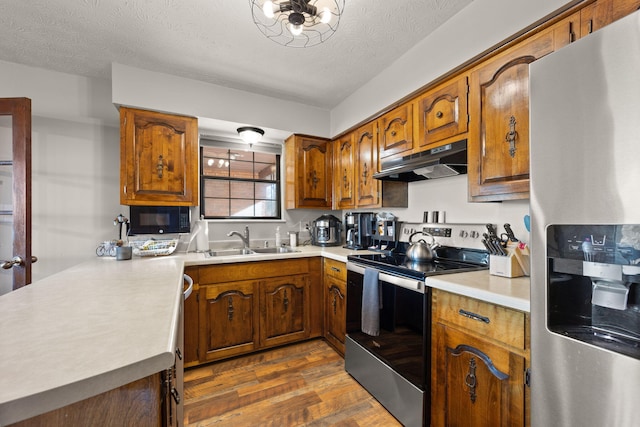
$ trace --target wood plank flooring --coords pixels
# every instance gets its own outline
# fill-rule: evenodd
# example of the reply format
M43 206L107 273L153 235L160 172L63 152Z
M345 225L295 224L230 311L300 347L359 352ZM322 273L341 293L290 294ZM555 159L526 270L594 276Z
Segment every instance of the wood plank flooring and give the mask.
M185 427L217 426L364 426L402 426L372 396L344 371L344 359L322 340L315 340L185 370Z

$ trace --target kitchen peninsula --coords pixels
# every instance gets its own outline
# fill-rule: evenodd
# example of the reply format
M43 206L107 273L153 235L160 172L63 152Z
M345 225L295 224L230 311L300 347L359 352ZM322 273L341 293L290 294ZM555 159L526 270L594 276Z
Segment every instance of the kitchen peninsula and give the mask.
M321 256L344 262L352 251L341 248L300 247L300 253L253 255L249 258L233 256L210 258L195 253L152 258L137 258L121 262L111 258L97 258L46 278L0 298L0 338L2 345L0 404L0 425L5 426L94 396L156 374L173 366L183 288L182 274L185 266ZM450 292L463 292L478 285L481 295L497 298L498 302L527 299L529 282L525 277L513 281L489 276L488 272L481 272L474 280L464 280L456 284L455 273L446 277L456 288ZM437 286L446 290L446 282L440 281Z

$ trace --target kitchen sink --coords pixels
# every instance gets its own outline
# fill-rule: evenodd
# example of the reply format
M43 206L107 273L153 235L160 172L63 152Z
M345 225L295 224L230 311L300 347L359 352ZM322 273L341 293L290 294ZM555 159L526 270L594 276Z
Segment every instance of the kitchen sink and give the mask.
M206 257L234 256L248 255L263 254L277 254L290 253L301 252L293 248L287 247L267 247L265 248L237 249L210 250L204 253Z
M258 248L250 249L256 253L261 254L282 253L290 253L299 252L301 251L288 247L268 247L264 248Z
M253 250L249 249L225 249L223 250L210 250L204 253L208 257L231 256L242 255L247 255L254 254Z

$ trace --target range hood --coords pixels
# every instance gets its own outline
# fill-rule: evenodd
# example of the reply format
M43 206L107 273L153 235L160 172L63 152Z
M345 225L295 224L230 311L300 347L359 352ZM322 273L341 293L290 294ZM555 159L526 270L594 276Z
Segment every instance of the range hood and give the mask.
M382 161L380 167L381 171L373 175L375 179L384 180L410 182L412 181L441 178L451 176L467 173L467 140L462 140L418 153L387 161Z

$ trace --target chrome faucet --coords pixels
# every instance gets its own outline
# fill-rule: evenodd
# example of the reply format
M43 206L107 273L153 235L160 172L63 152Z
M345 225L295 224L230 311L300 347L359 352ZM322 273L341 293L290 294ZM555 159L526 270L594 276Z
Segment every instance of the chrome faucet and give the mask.
M246 249L248 249L250 245L250 236L249 227L245 226L244 234L240 234L238 231L232 231L227 234L228 238L234 235L239 237L243 242L245 250Z

